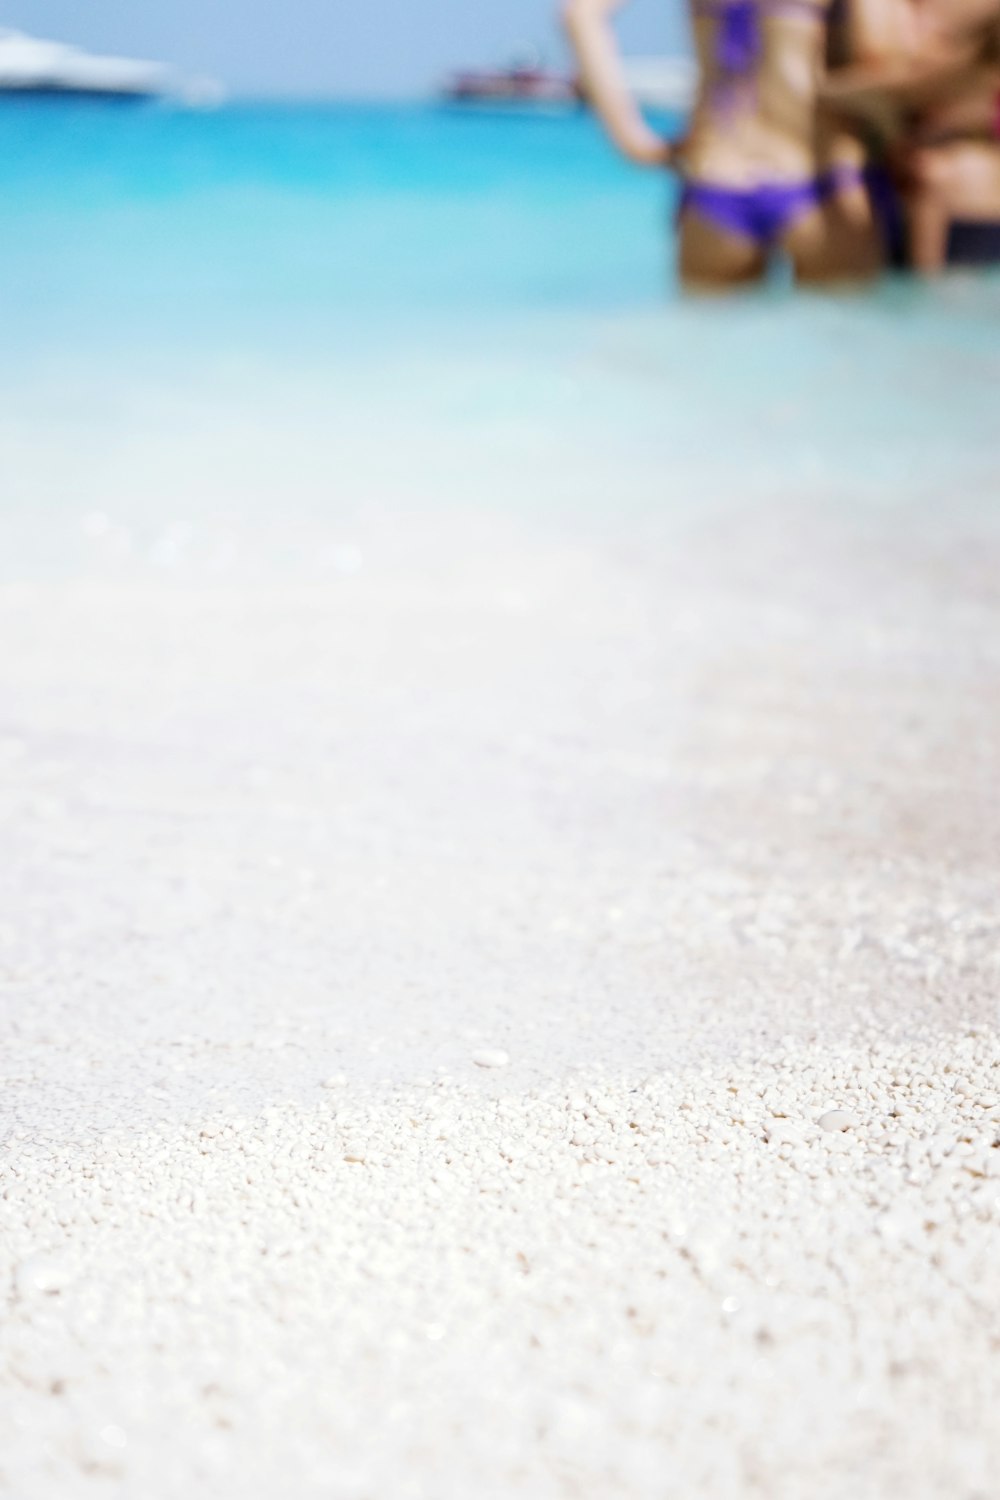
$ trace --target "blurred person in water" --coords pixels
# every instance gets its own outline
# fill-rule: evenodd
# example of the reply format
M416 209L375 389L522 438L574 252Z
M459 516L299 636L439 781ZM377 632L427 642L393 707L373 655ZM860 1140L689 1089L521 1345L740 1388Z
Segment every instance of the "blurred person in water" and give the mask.
M850 60L846 69L830 74L821 89L826 103L842 116L854 116L867 134L873 150L882 153L891 164L908 231L909 261L917 270L931 275L949 264L1000 264L1000 0L850 0L847 22Z
M565 0L564 21L577 58L584 91L613 141L629 159L645 166L677 169L684 180L679 211L679 264L682 281L689 287L716 289L760 281L777 251L786 254L800 283L824 283L866 279L875 274L883 261L880 237L863 176L864 154L855 130L818 110L819 89L829 42L830 0L689 0L700 78L689 129L683 142L664 141L645 121L627 88L611 20L626 0Z

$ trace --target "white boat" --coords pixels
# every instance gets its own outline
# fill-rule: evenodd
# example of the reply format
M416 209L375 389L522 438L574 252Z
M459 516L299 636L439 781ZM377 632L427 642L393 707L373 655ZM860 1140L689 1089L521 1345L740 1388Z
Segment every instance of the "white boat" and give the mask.
M626 58L624 65L626 79L635 98L646 107L675 111L687 111L694 101L697 84L697 67L693 60L684 56L665 56L661 57Z
M16 31L0 29L0 93L19 94L50 94L129 99L139 99L159 95L166 91L169 81L167 70L155 63L122 58L93 55L73 46L37 39Z

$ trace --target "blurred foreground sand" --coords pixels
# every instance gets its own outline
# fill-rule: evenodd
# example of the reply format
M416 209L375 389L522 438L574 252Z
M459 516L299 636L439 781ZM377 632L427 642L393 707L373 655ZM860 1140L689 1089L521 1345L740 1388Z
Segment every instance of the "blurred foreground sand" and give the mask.
M107 565L68 577L13 576L0 592L0 713L2 1051L0 1485L21 1500L91 1495L367 1497L552 1496L983 1497L994 1494L1000 1456L1000 1068L997 856L1000 849L1000 537L987 512L844 508L832 494L797 506L778 498L687 517L589 521L377 508L310 544L302 569L218 567L181 531L145 567L117 567L112 522L86 521ZM845 1130L816 1123L831 1108L848 1112ZM505 1066L477 1067L481 1050L506 1052Z

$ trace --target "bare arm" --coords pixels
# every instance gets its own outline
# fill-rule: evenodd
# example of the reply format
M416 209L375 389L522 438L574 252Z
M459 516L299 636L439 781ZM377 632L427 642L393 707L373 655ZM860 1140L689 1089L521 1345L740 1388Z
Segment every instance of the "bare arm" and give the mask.
M626 157L641 165L665 167L674 163L674 147L655 133L646 122L631 96L623 71L617 43L611 24L611 16L626 0L566 0L563 12L564 23L577 60L584 92L613 142Z
M859 65L883 65L900 60L912 54L916 40L911 8L906 0L849 0L847 7L847 21L848 45L852 60Z
M939 96L954 96L965 92L979 75L969 59L952 57L944 61L933 59L911 63L894 61L883 65L872 64L847 67L828 74L820 87L824 98L849 111L855 103L862 112L865 107L864 101L871 95L880 94L904 107L919 107Z
M872 64L837 69L827 74L820 85L820 99L831 117L849 129L860 122L872 129L886 142L896 141L903 132L905 123L905 105L898 92L900 78L909 81L909 70L889 69Z

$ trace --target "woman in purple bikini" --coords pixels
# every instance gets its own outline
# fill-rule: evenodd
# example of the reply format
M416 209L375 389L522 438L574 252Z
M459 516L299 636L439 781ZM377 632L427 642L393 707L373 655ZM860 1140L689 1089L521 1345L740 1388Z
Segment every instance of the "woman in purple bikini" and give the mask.
M679 215L679 262L682 281L689 287L716 289L760 280L776 251L790 258L797 281L816 283L866 279L882 265L882 245L862 175L863 155L855 139L828 126L819 112L818 91L829 43L830 0L690 0L700 82L688 133L681 145L662 140L644 120L628 91L610 21L626 0L567 0L564 15L587 95L611 137L627 157L643 165L678 169L684 180Z

